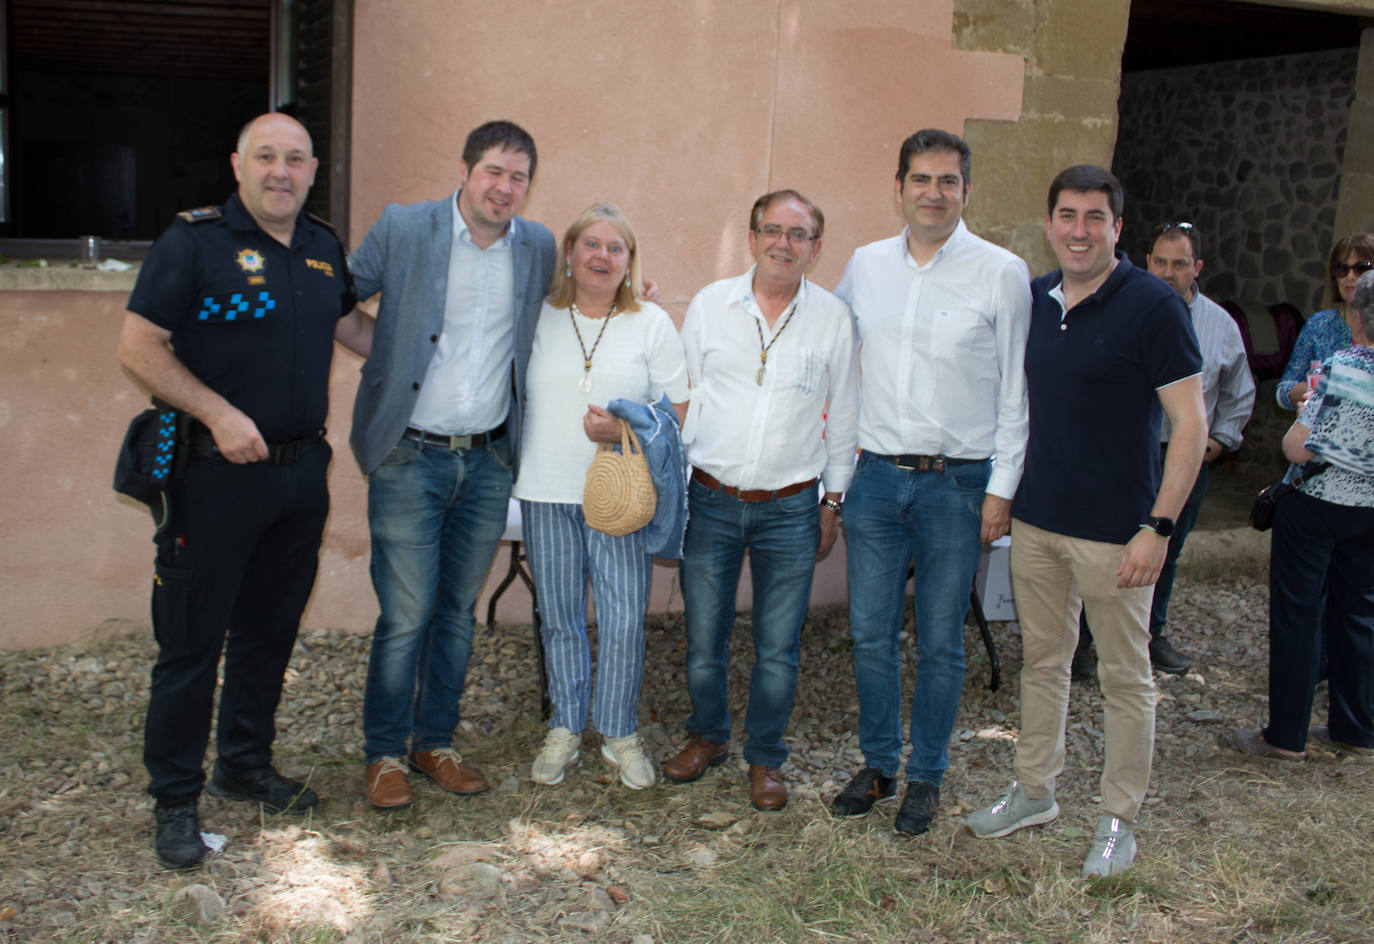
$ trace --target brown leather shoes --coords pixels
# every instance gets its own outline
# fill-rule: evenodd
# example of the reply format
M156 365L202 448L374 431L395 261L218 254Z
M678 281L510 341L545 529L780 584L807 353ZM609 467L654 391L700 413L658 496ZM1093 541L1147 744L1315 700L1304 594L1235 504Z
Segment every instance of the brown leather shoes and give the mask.
M377 809L395 809L407 807L413 802L413 796L408 780L406 767L398 757L384 757L378 761L367 765L365 771L365 780L368 801Z
M750 765L749 770L751 801L753 806L760 811L780 811L787 803L788 793L779 768L761 765Z
M694 733L690 733L687 744L683 750L663 764L662 773L665 778L676 783L686 783L698 780L708 768L724 762L728 756L728 745L713 743Z
M471 795L486 791L490 787L481 775L464 765L460 754L451 748L438 748L430 750L412 753L409 758L412 767L432 780L447 791L461 795Z

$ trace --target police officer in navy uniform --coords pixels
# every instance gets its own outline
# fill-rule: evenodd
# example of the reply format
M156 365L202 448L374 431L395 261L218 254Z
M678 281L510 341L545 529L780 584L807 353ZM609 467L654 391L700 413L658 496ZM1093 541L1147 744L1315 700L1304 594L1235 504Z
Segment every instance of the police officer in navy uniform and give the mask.
M239 187L225 205L184 212L151 248L130 299L119 343L120 363L157 399L190 415L182 445L190 453L181 476L169 483L170 519L158 532L151 619L160 651L152 673L143 755L156 805L156 852L164 867L192 867L205 857L197 811L221 650L224 662L215 765L207 790L214 796L258 802L269 812L300 812L319 799L307 786L281 776L271 765L275 710L301 615L312 589L328 502L326 471L331 452L323 436L334 340L367 357L374 322L357 308L342 245L328 226L301 211L318 166L307 130L288 116L267 113L244 126L231 162Z

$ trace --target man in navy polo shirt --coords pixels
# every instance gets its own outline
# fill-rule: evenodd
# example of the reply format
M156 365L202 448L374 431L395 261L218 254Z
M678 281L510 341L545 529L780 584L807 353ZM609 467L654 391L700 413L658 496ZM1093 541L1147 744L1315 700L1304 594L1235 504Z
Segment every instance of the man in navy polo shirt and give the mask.
M231 162L239 187L224 205L185 211L156 242L141 268L121 330L119 361L156 399L189 415L189 457L182 475L169 482L170 514L157 533L151 620L160 651L152 672L143 754L155 803L156 853L164 867L191 867L205 858L197 811L221 650L223 663L215 766L208 792L224 798L260 802L270 813L303 811L319 799L307 786L281 776L271 765L274 719L286 666L316 574L317 554L328 509L326 477L331 450L323 438L334 340L365 356L370 348L373 321L357 309L342 247L330 228L301 211L317 167L307 129L288 116L268 113L245 125Z
M996 837L1056 819L1055 779L1062 770L1071 660L1077 642L1079 607L1086 608L1100 654L1099 676L1105 707L1105 747L1101 789L1103 809L1083 874L1112 875L1131 867L1136 849L1132 828L1148 787L1154 736L1154 688L1148 649L1152 587L1162 568L1173 528L1202 462L1207 431L1201 384L1202 360L1186 306L1166 283L1136 268L1115 248L1121 232L1122 186L1109 171L1082 164L1059 173L1049 189L1047 235L1061 268L1032 282L1032 313L1025 363L1030 409L1030 430L1024 474L1012 507L1012 578L1023 637L1022 722L1015 763L1016 780L1001 801L968 816L968 827L979 837ZM1161 475L1160 430L1162 415L1167 415L1173 432Z

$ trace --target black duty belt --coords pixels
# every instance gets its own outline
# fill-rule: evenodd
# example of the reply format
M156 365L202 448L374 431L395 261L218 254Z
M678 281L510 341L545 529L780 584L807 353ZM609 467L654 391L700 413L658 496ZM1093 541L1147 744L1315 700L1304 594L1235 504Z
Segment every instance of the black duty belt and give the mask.
M325 430L321 429L310 436L293 441L274 443L267 443L268 455L266 462L275 465L290 464L299 460L309 447L324 437ZM197 428L191 434L189 443L192 454L198 457L223 459L223 457L211 434L208 430Z
M406 440L444 447L454 451L458 451L482 447L505 436L508 431L504 421L489 432L460 435L449 435L433 433L409 426L401 437Z
M980 459L954 458L936 455L920 455L912 454L888 455L868 452L863 453L878 461L889 462L902 469L923 472L931 471L942 472L951 467L981 463L988 461L986 458Z

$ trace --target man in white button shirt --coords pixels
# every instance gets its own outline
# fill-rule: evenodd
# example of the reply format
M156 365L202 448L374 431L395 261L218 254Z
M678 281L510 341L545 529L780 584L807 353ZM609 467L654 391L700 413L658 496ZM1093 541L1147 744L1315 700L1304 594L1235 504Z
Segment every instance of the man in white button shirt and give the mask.
M372 539L371 574L381 610L375 629L364 698L365 782L370 804L383 810L407 806L413 799L406 772L416 769L450 792L469 795L488 788L481 775L467 767L451 746L472 643L475 602L504 528L519 444L521 395L537 316L550 280L555 246L549 229L517 216L535 171L536 149L528 133L510 122L493 121L472 130L464 146L458 192L438 201L388 206L349 261L360 299L382 293L371 355L363 366L350 441L363 473L369 477L368 516Z
M688 637L687 674L693 706L686 747L662 767L668 781L690 783L727 757L731 726L727 697L729 643L742 560L747 550L751 566L755 654L745 723L752 804L761 811L782 809L788 795L779 768L789 754L782 740L796 692L801 629L807 614L814 562L829 552L838 532L840 499L852 475L858 406L854 345L848 309L836 297L803 277L821 250L824 221L821 211L794 190L780 190L758 198L751 211L749 242L756 264L747 274L708 285L692 300L682 328L692 395L683 437L692 473L689 514L681 572ZM817 505L818 480L824 483L823 504Z
M1027 436L1027 404L1023 362L1030 307L1029 272L1022 259L970 233L960 218L970 196L970 150L962 139L946 131L925 128L902 143L894 194L908 225L901 234L857 249L836 291L852 308L860 345L862 400L859 424L860 458L845 504L851 632L860 709L859 732L865 765L831 804L835 816L865 816L877 801L894 798L902 742L899 649L906 584L914 562L914 602L918 673L911 706L906 794L895 820L896 831L913 836L926 832L936 811L965 670L962 629L981 546L1008 533L1011 501L1020 480Z

